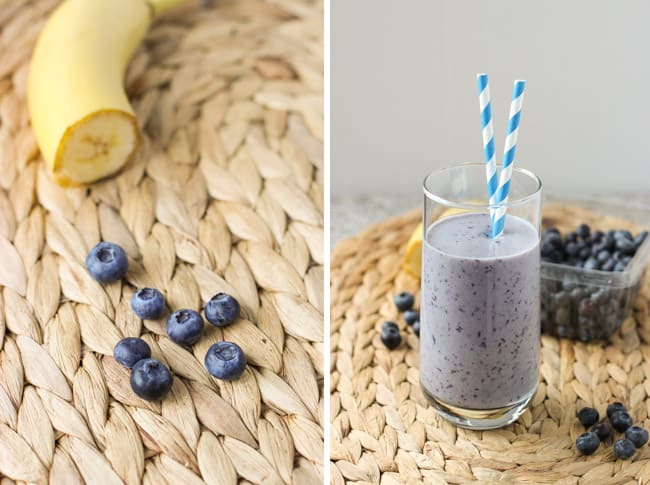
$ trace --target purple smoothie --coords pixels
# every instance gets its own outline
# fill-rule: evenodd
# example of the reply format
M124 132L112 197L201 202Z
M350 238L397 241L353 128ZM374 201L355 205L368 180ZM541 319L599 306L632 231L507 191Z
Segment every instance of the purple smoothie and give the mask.
M428 227L423 245L422 314L420 352L420 381L425 392L442 403L462 408L481 410L502 408L524 400L533 393L537 385L540 343L540 258L538 233L529 222L511 215L507 216L504 235L495 241L489 237L489 218L488 214L471 213L444 218Z

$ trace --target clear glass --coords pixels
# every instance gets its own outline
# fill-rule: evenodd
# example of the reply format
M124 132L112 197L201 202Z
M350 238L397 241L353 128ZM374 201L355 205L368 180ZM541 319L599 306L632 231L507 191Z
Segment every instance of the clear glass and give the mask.
M423 392L441 415L458 426L473 429L488 429L501 427L516 421L536 391L539 376L540 328L540 261L541 183L538 177L526 170L515 168L512 175L509 203L491 207L487 203L487 187L484 163L458 165L430 174L424 181L424 200L420 356L420 381ZM508 209L502 237L493 240L490 235L490 213L501 207Z

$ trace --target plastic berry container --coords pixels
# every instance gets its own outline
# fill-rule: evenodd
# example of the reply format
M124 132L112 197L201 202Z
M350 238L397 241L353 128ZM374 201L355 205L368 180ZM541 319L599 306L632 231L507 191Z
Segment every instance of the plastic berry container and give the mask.
M543 261L541 265L541 328L543 333L558 337L584 341L607 340L631 313L640 289L650 257L650 236L646 238L624 270L616 272L588 269ZM650 207L640 205L636 206L622 203L606 203L593 199L550 199L545 202L543 228L558 227L563 234L576 228L578 224L585 222L595 229L606 231L612 229L628 229L635 234L650 227Z

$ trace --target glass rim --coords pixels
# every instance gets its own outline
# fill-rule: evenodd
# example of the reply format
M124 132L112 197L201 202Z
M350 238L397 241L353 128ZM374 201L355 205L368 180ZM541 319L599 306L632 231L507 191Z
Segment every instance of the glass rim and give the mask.
M485 167L485 163L469 162L448 166L430 173L425 177L422 183L423 192L426 197L446 206L462 209L486 209L507 208L520 206L528 203L541 193L542 186L542 182L540 178L530 170L517 167L513 167L512 171L525 176L533 180L536 185L535 189L531 193L515 199L510 199L505 203L490 204L488 203L473 203L457 201L445 198L434 193L426 186L432 177L440 175L453 169L476 167ZM487 180L485 183L487 189ZM497 167L501 166L498 163Z

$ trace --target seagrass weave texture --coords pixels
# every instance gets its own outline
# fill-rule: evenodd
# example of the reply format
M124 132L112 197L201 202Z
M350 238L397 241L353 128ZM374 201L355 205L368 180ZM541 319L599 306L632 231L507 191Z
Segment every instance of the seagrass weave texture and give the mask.
M0 472L3 483L176 483L322 483L323 424L322 71L322 1L244 0L211 2L211 7L195 0L157 20L130 65L125 81L144 135L141 153L119 176L86 188L62 189L46 174L28 120L25 95L29 56L44 21L57 2L52 0L8 1L0 5L0 394ZM222 330L208 325L201 340L189 350L174 344L165 335L164 320L142 322L129 309L134 287L153 286L164 292L170 309L189 308L197 310L214 294L222 290L239 298L244 318ZM142 336L150 345L154 356L168 365L175 376L172 391L162 402L144 402L131 391L128 373L111 358L114 344L123 336ZM82 264L89 248L102 239L119 243L130 256L130 268L125 281L103 286L90 279ZM225 383L209 376L202 362L209 345L225 338L244 348L250 364L241 379Z
M331 260L331 464L331 483L432 484L479 482L484 483L538 483L577 484L650 483L650 448L646 445L629 461L615 460L610 441L590 457L580 457L574 447L575 438L585 431L576 418L576 411L584 406L595 406L603 417L607 404L618 400L626 403L635 422L647 428L650 423L650 278L646 277L633 312L607 345L602 343L587 344L542 336L540 384L530 406L516 423L500 430L476 432L458 428L445 421L428 405L419 388L418 339L399 316L392 301L395 294L404 290L419 294L419 282L400 270L403 252L409 237L421 219L421 212L417 211L370 227L356 237L341 242L333 252ZM619 220L601 216L580 208L555 206L544 211L545 223L567 230L586 220L599 228L633 228ZM404 341L398 349L389 352L378 338L381 325L386 320L398 321Z

